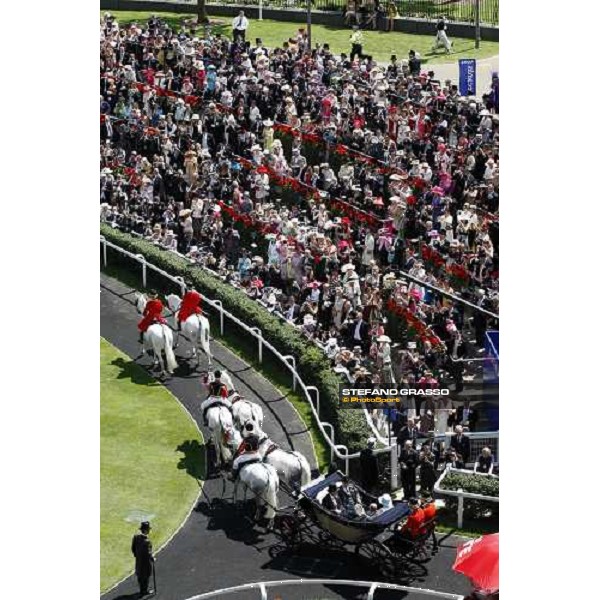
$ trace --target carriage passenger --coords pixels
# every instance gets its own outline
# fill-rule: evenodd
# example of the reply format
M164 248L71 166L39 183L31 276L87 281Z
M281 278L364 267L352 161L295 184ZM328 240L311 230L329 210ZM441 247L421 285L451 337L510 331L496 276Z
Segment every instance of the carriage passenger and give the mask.
M360 494L354 484L349 481L348 477L344 475L342 478L342 484L338 492L339 497L346 515L350 518L354 518L364 511L362 508L362 504ZM357 506L361 506L359 510L356 509Z
M322 502L322 506L326 509L337 514L342 514L342 502L340 498L335 484L328 485L328 491L327 495L323 498Z

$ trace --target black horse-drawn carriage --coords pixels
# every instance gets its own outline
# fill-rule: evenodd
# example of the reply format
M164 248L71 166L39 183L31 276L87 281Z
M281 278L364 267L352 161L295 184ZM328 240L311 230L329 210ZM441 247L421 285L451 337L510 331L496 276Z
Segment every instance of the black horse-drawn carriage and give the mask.
M437 546L434 530L435 526L434 520L423 524L421 532L417 537L410 540L399 538L396 529L409 516L410 510L407 503L402 501L393 502L391 507L377 512L376 516L351 518L328 510L319 502L330 485L340 485L343 476L339 471L324 478L317 479L304 486L297 495L296 503L292 510L278 514L275 520L274 527L281 540L290 550L304 544L315 544L338 550L353 548L356 555L365 559L385 577L392 580L409 578L423 569L422 565L430 559ZM377 503L378 499L370 495L353 483L365 503Z

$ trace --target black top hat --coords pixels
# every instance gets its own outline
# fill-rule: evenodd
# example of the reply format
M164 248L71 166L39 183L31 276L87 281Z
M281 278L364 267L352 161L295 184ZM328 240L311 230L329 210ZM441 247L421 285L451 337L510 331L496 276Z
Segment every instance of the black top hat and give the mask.
M140 525L140 529L142 532L146 531L150 531L151 527L149 522L147 521L143 521Z

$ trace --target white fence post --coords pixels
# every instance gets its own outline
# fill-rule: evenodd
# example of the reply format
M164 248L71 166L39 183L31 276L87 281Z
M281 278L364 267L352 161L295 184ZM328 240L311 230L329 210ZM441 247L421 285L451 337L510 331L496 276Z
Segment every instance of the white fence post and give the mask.
M267 600L268 598L267 591L266 587L264 583L260 583L259 586L260 588L261 600Z
M254 327L250 330L257 333L258 345L258 350L259 364L262 364L262 357L263 341L262 332L258 327Z
M294 370L293 373L293 390L296 391L296 361L295 357L294 357L290 355L285 355L287 356L283 356L284 360L290 364L291 364Z
M222 337L224 334L224 318L222 302L220 300L216 300L212 303L218 307L220 316L220 333Z
M378 587L378 583L374 582L373 582L368 592L367 599L368 600L373 600L374 598L375 591L376 591Z
M144 256L140 254L135 254L136 258L138 259L142 266L142 278L143 288L146 289L147 285L147 271L146 260Z
M306 386L306 390L309 391L314 391L316 396L316 411L318 416L320 416L320 393L318 389L314 386Z
M463 520L464 502L463 489L461 488L457 490L459 494L458 498L457 525L459 529L463 527Z
M396 490L398 487L398 449L396 436L391 439L390 450L390 467L391 471L390 476L390 485L392 490Z
M107 245L106 240L104 236L100 236L100 240L103 246L103 259L104 267L108 266L107 265Z
M330 463L333 462L334 456L335 436L335 432L333 427L330 423L326 422L322 422L321 424L324 430L327 428L329 429L329 436L331 440L332 444L330 444Z
M185 295L187 287L183 278L184 277L179 276L175 276L174 279L179 283L181 290L181 296Z

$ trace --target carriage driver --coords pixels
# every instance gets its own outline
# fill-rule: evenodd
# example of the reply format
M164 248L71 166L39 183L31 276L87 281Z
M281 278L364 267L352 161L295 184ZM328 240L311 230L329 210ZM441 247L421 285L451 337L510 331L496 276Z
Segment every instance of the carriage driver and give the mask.
M180 332L183 323L193 314L202 315L202 310L201 305L202 301L202 297L200 293L195 290L192 283L188 282L185 286L189 289L182 298L182 302L177 315L178 329Z
M145 307L143 314L143 319L138 324L138 328L140 332L140 337L139 342L143 345L144 338L144 334L151 325L155 323L167 324L166 320L162 315L163 309L163 305L156 291L152 290L148 295L149 299Z

